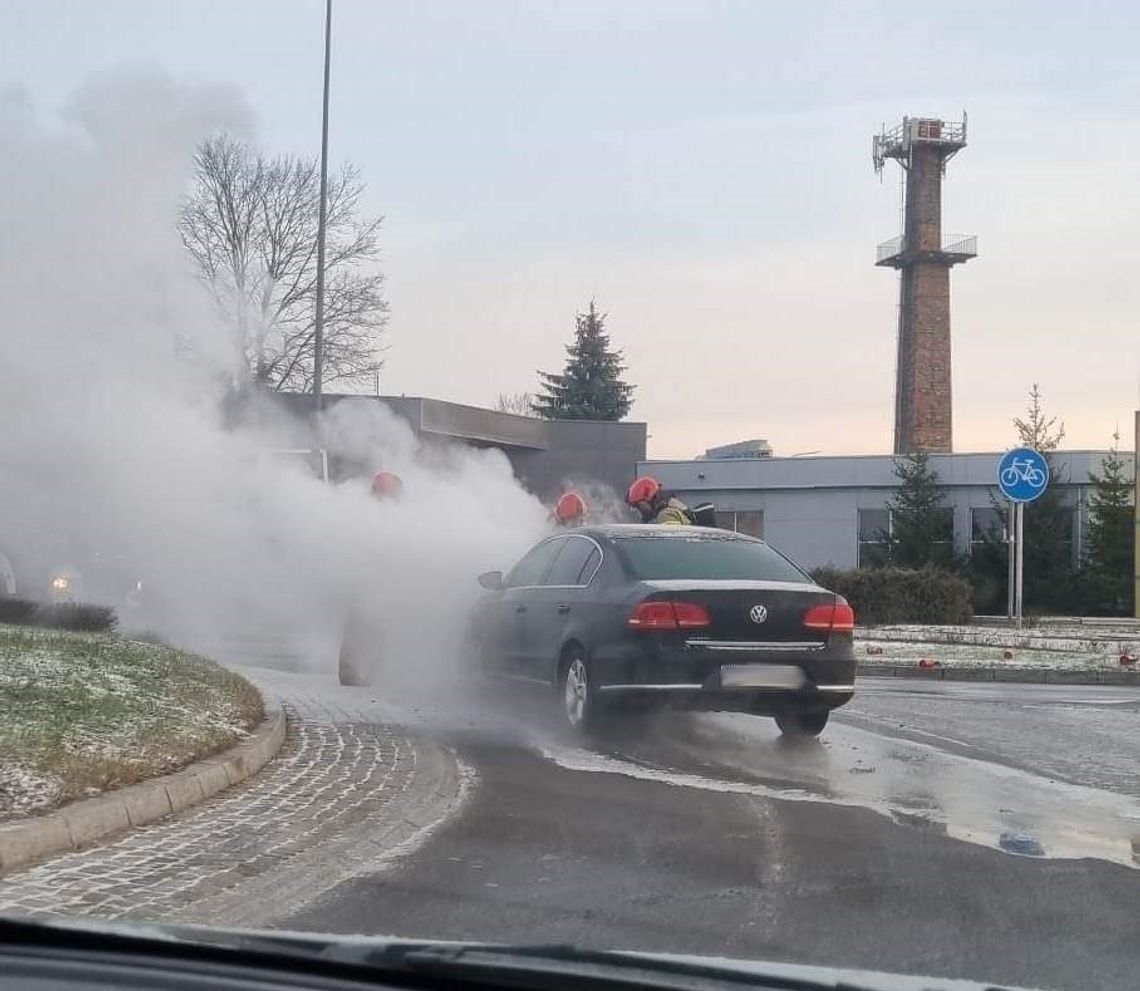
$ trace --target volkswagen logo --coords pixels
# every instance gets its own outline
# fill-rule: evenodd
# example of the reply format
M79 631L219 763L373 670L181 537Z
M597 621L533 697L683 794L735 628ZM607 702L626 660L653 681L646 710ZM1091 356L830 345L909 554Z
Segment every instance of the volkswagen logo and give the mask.
M757 624L761 624L765 622L768 616L768 610L763 604L756 604L750 609L749 614L751 621Z

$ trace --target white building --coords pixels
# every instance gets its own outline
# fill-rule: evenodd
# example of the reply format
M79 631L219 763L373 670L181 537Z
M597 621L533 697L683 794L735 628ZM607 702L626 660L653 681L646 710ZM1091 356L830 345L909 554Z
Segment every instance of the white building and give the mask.
M887 455L862 456L767 457L638 462L638 473L652 475L690 504L711 500L719 512L721 525L763 537L806 568L828 565L844 568L881 561L884 534L891 526L888 505L899 481L894 472L894 457ZM959 554L967 554L986 532L1001 536L1001 518L993 500L1001 500L996 478L1001 453L932 454L929 461L947 495L947 536ZM1057 476L1050 483L1061 488L1063 503L1072 509L1071 543L1074 562L1080 559L1082 538L1087 522L1090 473L1100 474L1105 451L1067 451L1053 456ZM1128 475L1133 471L1133 455L1121 453Z

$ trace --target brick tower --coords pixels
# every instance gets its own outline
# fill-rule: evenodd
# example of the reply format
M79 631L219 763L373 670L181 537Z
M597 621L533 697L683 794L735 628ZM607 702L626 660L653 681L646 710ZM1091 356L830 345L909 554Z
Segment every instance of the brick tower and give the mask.
M942 235L941 220L941 186L947 160L966 145L966 114L959 123L930 118L904 118L900 125L873 137L873 162L879 175L887 159L895 159L905 171L905 207L902 234L878 246L876 264L900 270L895 407L894 452L901 455L919 451L950 452L952 448L951 345L950 334L949 271L952 266L976 256L976 236Z

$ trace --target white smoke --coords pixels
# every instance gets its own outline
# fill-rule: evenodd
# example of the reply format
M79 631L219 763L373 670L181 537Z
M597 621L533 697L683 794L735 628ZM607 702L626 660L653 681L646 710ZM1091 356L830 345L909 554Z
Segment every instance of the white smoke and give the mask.
M239 96L227 88L179 85L159 73L101 76L77 91L61 121L42 121L20 90L0 91L0 225L0 370L0 546L18 562L113 561L144 582L144 622L174 642L215 651L244 638L271 637L330 673L346 609L360 602L386 631L385 652L410 666L432 667L463 652L463 620L478 592L476 574L508 565L542 530L546 511L518 486L498 452L421 450L407 427L374 401L349 402L328 412L324 427L329 446L370 471L385 468L403 476L404 498L381 505L368 495L367 481L322 485L298 460L274 455L282 436L269 427L226 428L219 411L223 384L233 373L234 350L183 258L173 223L194 148L203 137L222 128L248 136L251 115Z
M625 501L613 488L601 482L587 478L576 478L572 476L563 482L563 490L568 491L576 491L583 499L587 508L586 523L591 524L601 524L638 522L639 518L631 510Z

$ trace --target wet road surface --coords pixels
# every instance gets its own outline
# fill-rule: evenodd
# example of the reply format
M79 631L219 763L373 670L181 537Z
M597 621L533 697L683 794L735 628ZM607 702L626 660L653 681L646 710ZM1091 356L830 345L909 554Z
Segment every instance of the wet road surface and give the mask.
M852 966L1052 988L1136 988L1140 971L1140 719L1140 691L1114 688L927 683L864 679L852 705L834 716L821 741L792 746L782 743L771 720L730 714L667 715L586 745L559 731L547 696L515 687L466 703L405 699L408 708L478 772L478 785L464 812L396 868L350 880L276 924L287 927L408 936L530 942L573 942L589 946L688 952Z

